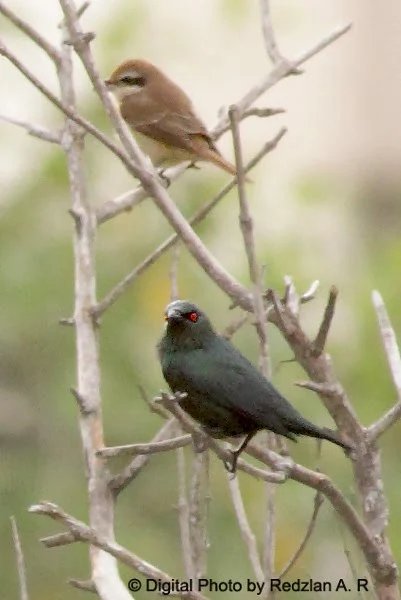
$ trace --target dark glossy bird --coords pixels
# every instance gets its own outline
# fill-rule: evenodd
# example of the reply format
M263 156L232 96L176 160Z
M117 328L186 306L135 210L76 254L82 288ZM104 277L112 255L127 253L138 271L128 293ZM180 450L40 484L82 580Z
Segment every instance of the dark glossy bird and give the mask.
M259 430L266 429L295 441L297 436L307 436L328 440L348 451L353 448L341 439L338 433L327 428L321 428L306 420L253 365L227 340L216 333L206 315L195 305L188 301L178 300L168 305L165 312L166 326L164 334L158 345L158 351L164 378L173 392L184 392L188 395L178 403L193 418L200 423L206 433L217 439L231 437L246 436L238 448L232 452L232 463L226 466L229 471L235 472L238 457L250 440Z

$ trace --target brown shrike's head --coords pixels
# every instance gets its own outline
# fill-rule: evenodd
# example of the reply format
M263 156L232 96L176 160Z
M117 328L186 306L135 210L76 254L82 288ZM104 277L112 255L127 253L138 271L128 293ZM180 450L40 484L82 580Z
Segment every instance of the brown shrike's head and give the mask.
M141 92L146 88L153 87L153 84L162 83L166 78L164 74L156 67L147 61L141 59L127 60L114 70L109 79L104 81L109 91L113 93L119 101L131 94L135 94Z

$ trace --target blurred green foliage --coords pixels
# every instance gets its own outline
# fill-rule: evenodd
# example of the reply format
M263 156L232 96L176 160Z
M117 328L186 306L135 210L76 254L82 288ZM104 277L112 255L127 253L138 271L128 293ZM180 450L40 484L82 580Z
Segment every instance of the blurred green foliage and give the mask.
M18 587L9 516L15 515L25 553L31 599L73 599L80 593L65 584L67 577L88 578L88 549L81 544L48 551L37 540L59 530L49 521L27 514L27 506L42 499L54 501L77 517L87 521L87 499L76 406L69 390L75 381L74 329L58 325L59 318L71 316L74 301L73 224L68 214L69 196L64 157L59 149L51 146L8 194L7 208L0 222L0 284L2 303L0 318L0 490L1 598L16 598ZM293 184L302 226L273 244L268 236L258 235L258 254L267 267L267 285L282 289L282 275L290 271L301 292L317 277L322 283L319 299L303 308L304 325L311 336L317 331L328 287L335 281L342 290L329 346L338 373L363 423L369 424L396 401L369 296L372 288L380 288L397 333L401 330L399 303L399 267L401 258L399 190L386 191L384 206L379 191L372 198L369 183L351 192L338 181L334 190L324 173L316 172ZM148 441L160 427L162 420L147 409L136 387L141 383L151 396L165 387L154 350L163 325L163 309L169 299L170 253L144 273L101 321L101 358L105 437L108 445ZM116 535L119 542L175 577L184 578L177 521L176 457L172 453L153 456L149 464L118 501ZM97 239L97 266L99 299L172 232L149 199L130 214L125 214L102 226ZM211 480L209 576L219 580L253 578L233 512L222 464L212 458ZM353 580L343 548L350 550L356 573L364 577L363 562L354 543L329 505L324 504L311 542L289 577L317 578L326 562L332 564L332 579ZM236 194L232 192L197 230L219 259L246 285L249 281L237 218ZM282 568L302 538L313 508L313 492L291 481L277 488L277 570ZM229 302L183 248L181 255L179 279L180 295L197 301L211 317L217 329L224 329L237 312L229 313ZM314 395L294 387L292 383L305 377L297 364L280 362L292 357L283 339L270 327L269 332L275 383L308 418L329 426L330 419ZM90 196L100 204L132 185L126 173L95 143L88 139L85 158ZM123 11L109 22L103 36L104 49L100 54L112 66L120 53L119 42L133 33L136 45L145 45L152 21L142 2L127 19ZM189 173L171 187L171 194L188 217L225 183L225 176L208 167ZM401 445L398 424L382 439L384 482L391 515L399 514L400 483L398 458ZM356 505L351 468L339 450L324 444L319 467L330 475ZM265 494L264 484L239 476L250 521L261 545L264 524ZM330 229L318 236L308 224L325 212L330 220L339 197L347 198L349 206L340 205L346 229L339 227L329 245ZM248 324L237 335L234 342L256 363L258 347L253 328ZM313 468L317 461L315 444L306 440L290 447L295 459ZM246 12L246 3L222 1L218 9L235 23ZM389 536L396 558L401 559L400 520L390 518ZM85 110L100 127L108 126L93 96L86 97ZM39 143L14 130L11 135L20 137L21 149L28 148L34 157ZM344 262L343 245L352 248L349 262ZM125 581L136 575L124 568L120 570ZM257 233L260 207L254 197ZM159 597L141 591L137 600ZM390 205L392 218L388 218L385 207ZM210 594L221 599L229 594ZM191 462L191 449L185 455Z

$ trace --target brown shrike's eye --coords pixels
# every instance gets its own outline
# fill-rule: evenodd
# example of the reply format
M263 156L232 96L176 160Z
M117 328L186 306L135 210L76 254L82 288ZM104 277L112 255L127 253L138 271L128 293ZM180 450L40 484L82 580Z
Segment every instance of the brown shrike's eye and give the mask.
M125 85L132 86L136 86L143 87L145 84L145 78L141 76L128 76L128 75L123 77L119 80Z

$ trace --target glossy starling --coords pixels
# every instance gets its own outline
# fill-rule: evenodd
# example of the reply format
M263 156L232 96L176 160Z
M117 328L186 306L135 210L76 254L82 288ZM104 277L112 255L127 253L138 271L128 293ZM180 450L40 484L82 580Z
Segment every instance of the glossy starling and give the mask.
M178 300L167 305L165 316L167 322L164 334L158 345L159 356L164 377L173 392L184 392L188 395L178 403L193 418L200 423L207 434L218 439L229 437L246 436L237 450L233 451L233 462L226 468L234 473L239 454L243 451L250 440L259 430L266 429L295 441L298 435L324 439L340 446L347 451L351 451L351 446L339 438L338 433L327 428L321 428L313 424L303 417L276 389L230 342L217 334L205 314L195 305L187 301Z

